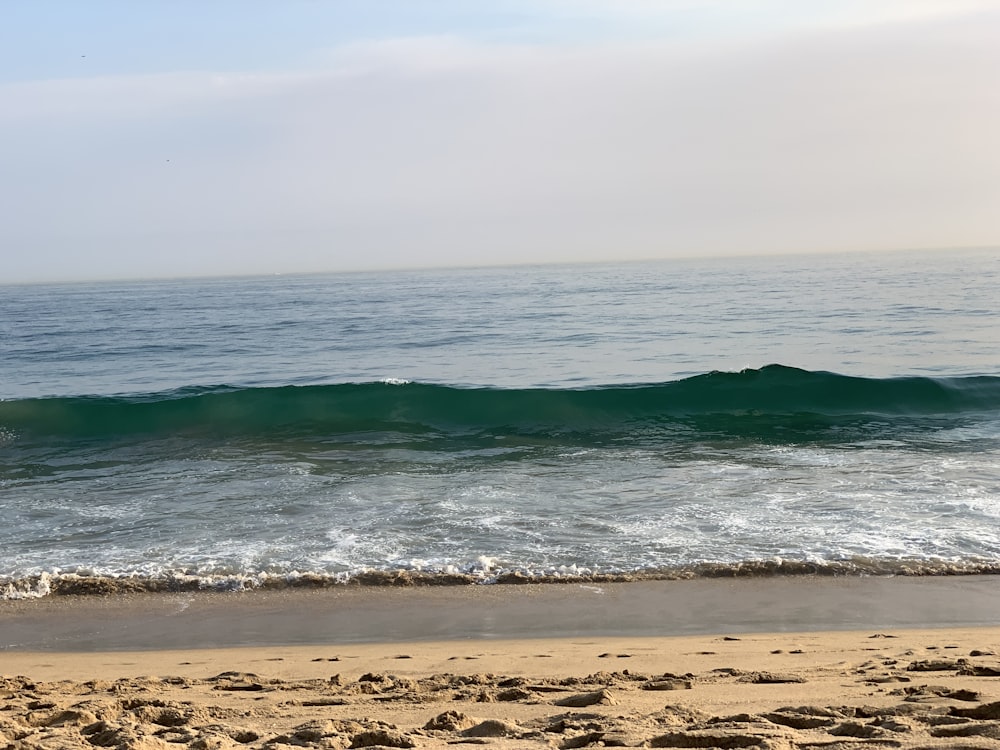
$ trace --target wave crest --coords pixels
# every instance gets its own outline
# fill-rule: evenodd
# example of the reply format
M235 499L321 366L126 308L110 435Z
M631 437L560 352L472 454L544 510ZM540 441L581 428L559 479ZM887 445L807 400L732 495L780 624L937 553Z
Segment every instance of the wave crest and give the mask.
M780 439L884 419L889 424L946 424L1000 414L1000 378L983 376L943 379L919 377L869 379L772 365L755 370L716 372L660 384L572 389L541 389L464 388L399 381L371 383L259 388L189 387L163 393L113 397L97 396L40 398L0 402L0 434L7 443L30 439L95 439L138 436L270 436L321 437L392 433L417 438L536 435L575 443L616 439L623 435L668 433L671 438L723 434Z

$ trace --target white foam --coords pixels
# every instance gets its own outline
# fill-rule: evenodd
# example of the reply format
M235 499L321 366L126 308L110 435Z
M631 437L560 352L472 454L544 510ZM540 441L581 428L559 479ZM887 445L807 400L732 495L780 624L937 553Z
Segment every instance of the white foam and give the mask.
M42 571L35 579L23 579L19 581L7 583L0 594L0 599L7 600L35 599L45 597L51 593L51 574Z

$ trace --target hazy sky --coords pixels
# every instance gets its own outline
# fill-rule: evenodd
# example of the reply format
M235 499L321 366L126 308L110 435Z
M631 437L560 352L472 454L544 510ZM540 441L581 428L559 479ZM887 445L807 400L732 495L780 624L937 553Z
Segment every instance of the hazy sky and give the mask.
M494 0L488 3L441 0L8 0L0 6L0 281L315 271L386 267L1000 244L1000 0Z

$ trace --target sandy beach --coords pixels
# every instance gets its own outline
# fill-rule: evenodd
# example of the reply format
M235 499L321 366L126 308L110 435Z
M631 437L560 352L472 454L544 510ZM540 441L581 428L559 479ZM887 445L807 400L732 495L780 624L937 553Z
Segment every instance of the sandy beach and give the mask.
M593 746L815 748L905 747L1000 748L1000 628L718 635L659 638L527 639L127 652L7 652L2 655L0 742L10 748L255 748L440 747L463 744L510 748L569 748Z
M4 603L0 611L0 685L0 748L301 748L489 746L503 748L615 746L761 748L1000 748L1000 627L985 621L995 616L995 578L976 579L711 581L621 585L596 591L583 586L481 587L434 590L358 590L174 597L80 597ZM938 627L887 625L925 620L935 610ZM662 635L633 634L659 619ZM685 632L700 617L701 633ZM812 613L813 601L826 601L826 608ZM953 604L965 597L965 612Z

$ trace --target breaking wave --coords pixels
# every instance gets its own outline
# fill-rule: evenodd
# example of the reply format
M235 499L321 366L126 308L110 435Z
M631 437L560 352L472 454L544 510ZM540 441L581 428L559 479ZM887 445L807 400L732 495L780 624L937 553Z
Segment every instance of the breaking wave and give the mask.
M661 384L570 389L465 388L400 381L374 383L268 387L189 387L162 393L121 396L58 397L0 401L0 438L4 443L172 437L292 437L320 440L352 435L376 443L385 435L403 436L412 441L449 439L473 440L478 436L542 437L573 445L602 444L630 437L688 440L727 436L776 441L843 439L875 429L880 433L955 425L1000 415L1000 377L983 376L951 378L910 377L871 379L773 365L739 372L715 372Z

